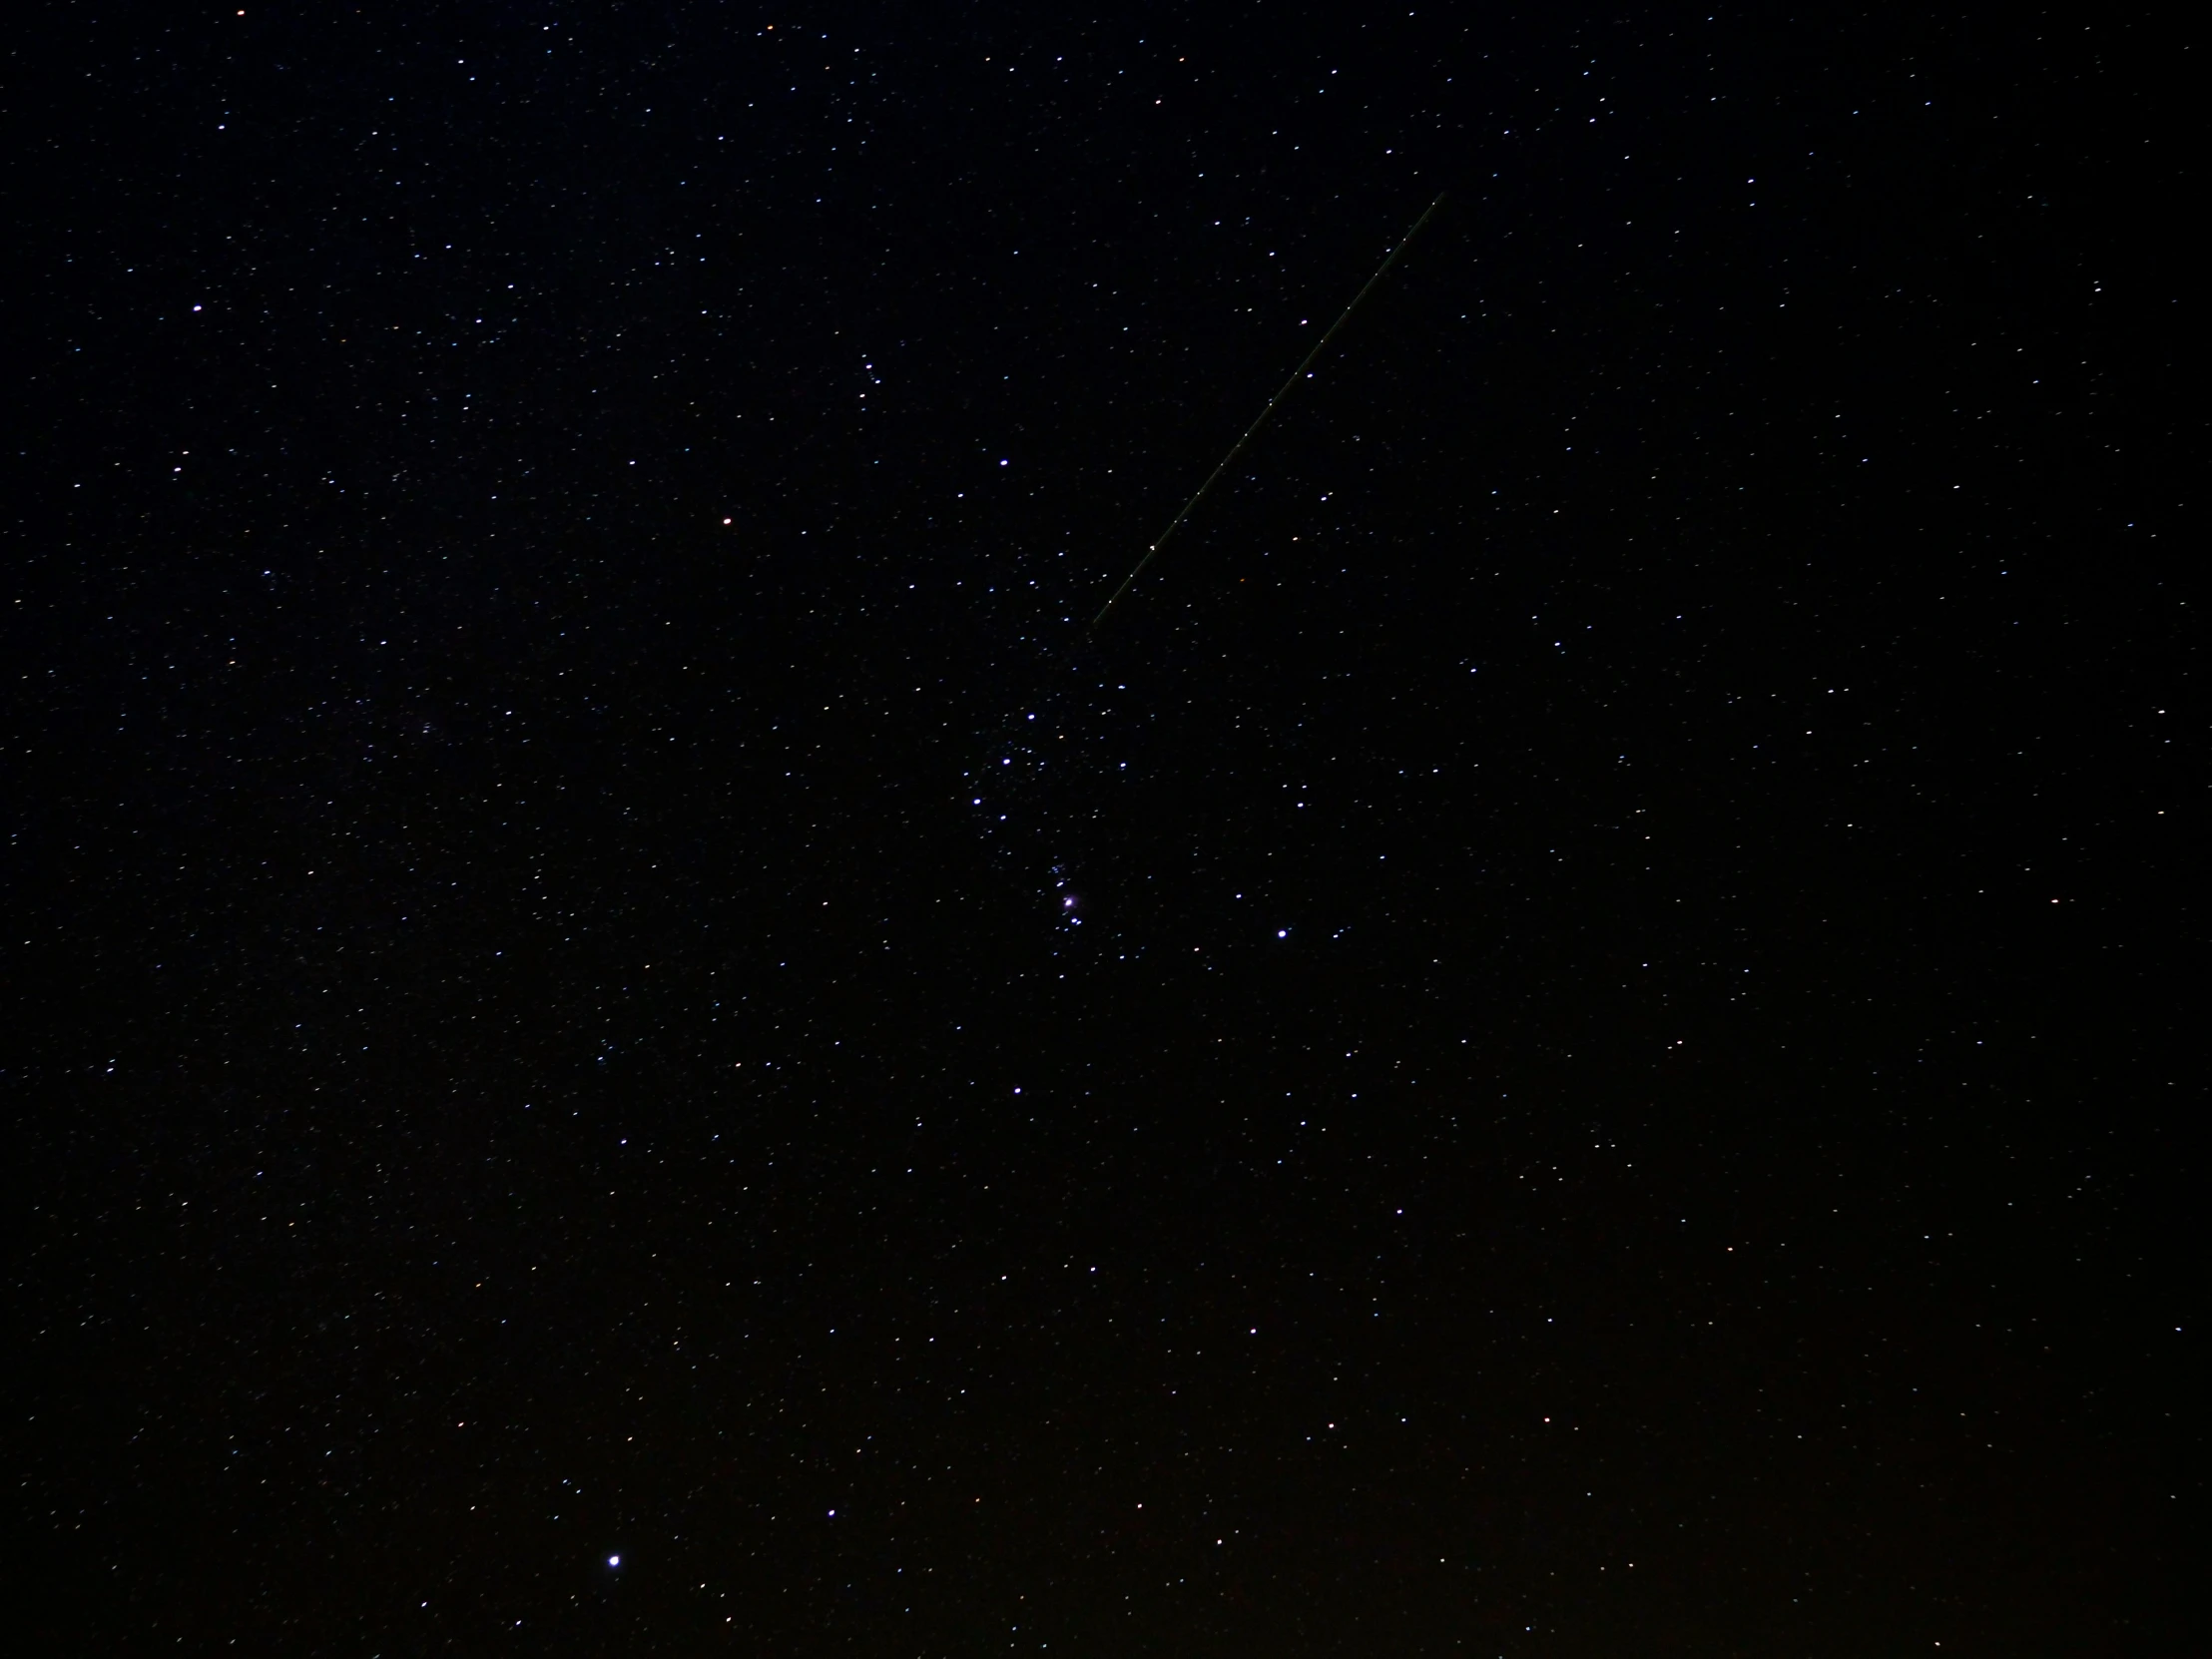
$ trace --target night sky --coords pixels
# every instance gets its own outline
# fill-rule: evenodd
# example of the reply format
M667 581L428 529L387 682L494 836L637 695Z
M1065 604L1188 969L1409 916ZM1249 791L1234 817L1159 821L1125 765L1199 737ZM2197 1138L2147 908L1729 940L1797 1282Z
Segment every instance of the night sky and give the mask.
M2183 1581L2202 1494L2196 905L2203 758L2189 484L2201 456L2192 53L2124 11L1485 8L601 5L138 6L79 0L9 46L10 334L20 367L7 506L10 1189L18 1653L1061 1655L2137 1655L2192 1650ZM1396 242L1440 193L1439 210L1102 628L1088 621Z

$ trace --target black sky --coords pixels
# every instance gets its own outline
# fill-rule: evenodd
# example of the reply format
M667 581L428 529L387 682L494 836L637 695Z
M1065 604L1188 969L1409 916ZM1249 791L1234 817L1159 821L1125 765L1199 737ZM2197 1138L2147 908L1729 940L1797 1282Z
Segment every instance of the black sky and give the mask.
M33 1538L20 1652L2138 1655L2188 1651L2182 1545L2201 1495L2190 993L2202 756L2190 505L2188 48L2122 12L1222 7L54 7L9 50L16 398L8 776L19 1492ZM1095 639L1082 626L1404 229L1440 191L1448 204Z

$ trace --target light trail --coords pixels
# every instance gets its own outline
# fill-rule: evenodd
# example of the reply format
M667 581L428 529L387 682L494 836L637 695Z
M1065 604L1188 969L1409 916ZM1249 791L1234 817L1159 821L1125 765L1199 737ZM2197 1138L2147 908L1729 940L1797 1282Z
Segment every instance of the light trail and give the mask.
M1331 341L1440 208L1446 198L1440 193L1396 244L1338 318L1319 338L1313 348L1189 499L1089 624L1085 636L1094 635L1181 525L1219 479L1229 469L1296 384L1308 376Z

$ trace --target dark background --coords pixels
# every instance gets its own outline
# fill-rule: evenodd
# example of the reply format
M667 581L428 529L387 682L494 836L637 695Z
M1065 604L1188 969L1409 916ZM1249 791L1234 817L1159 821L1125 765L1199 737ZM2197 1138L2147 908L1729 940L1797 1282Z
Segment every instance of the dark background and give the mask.
M2198 927L2185 852L2202 839L2184 460L2204 439L2188 332L2190 46L2117 12L1218 7L270 6L47 6L7 58L19 442L11 447L8 786L17 1489L30 1530L16 1651L410 1653L2153 1654L2191 1646L2180 1580L2200 1490L2193 1073L2180 1050ZM1440 190L1451 198L1246 457L1088 647L1082 625L1394 241Z

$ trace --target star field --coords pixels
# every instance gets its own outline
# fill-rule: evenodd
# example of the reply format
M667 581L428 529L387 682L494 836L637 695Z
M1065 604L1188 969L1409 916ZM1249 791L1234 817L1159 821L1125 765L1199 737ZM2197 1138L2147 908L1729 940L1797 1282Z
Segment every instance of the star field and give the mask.
M7 775L18 1210L16 1483L31 1567L14 1652L1722 1655L2185 1652L2181 1529L2198 1500L2186 892L2200 799L2180 227L2184 43L2116 15L1140 7L1115 12L672 5L59 11L18 55L19 397ZM1437 193L1445 204L1102 626L1091 619Z

